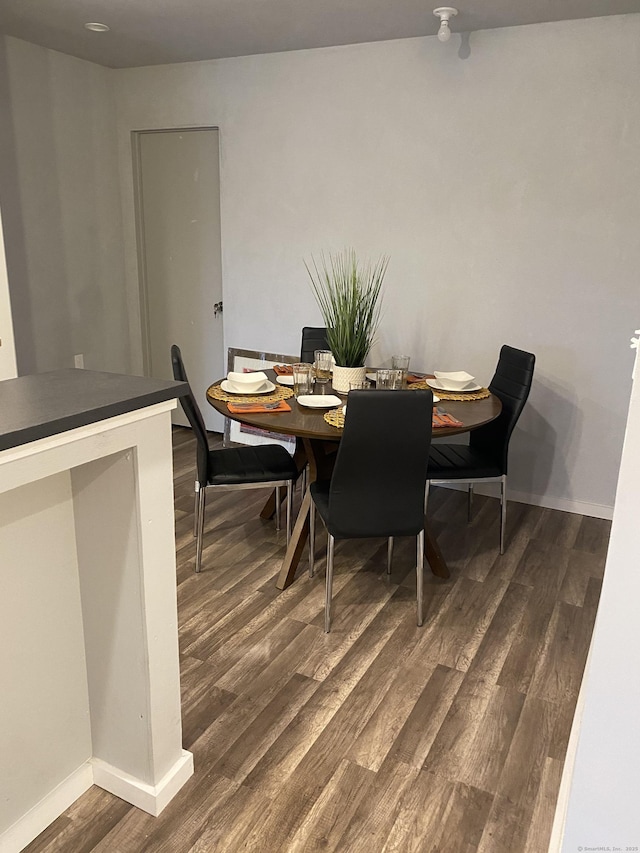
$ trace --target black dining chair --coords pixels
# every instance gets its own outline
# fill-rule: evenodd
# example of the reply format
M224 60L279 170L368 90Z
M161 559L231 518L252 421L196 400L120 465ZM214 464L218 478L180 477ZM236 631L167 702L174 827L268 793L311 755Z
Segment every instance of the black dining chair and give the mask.
M355 390L349 393L344 428L331 480L311 482L309 554L309 574L314 574L315 523L316 509L328 532L325 609L325 632L330 632L335 539L383 537L412 536L417 537L417 625L423 624L424 506L428 456L432 429L433 396L431 391L393 391L375 390Z
M301 349L301 354L300 361L306 363L313 363L315 358L314 354L316 350L330 350L327 339L327 329L324 327L308 327L304 326L302 330Z
M287 544L290 540L291 532L293 487L298 474L297 468L291 456L282 446L275 444L226 448L210 450L205 424L200 410L190 389L188 394L180 398L180 402L196 438L196 468L194 522L194 534L196 538L196 551L195 572L201 571L206 493L207 488L233 490L272 487L277 490L281 487L287 488L286 508ZM173 375L176 380L189 383L179 347L174 344L171 348ZM280 530L280 498L276 495L276 528Z
M469 444L438 443L431 446L428 466L427 497L430 484L442 484L453 481L468 482L468 518L471 519L474 483L501 482L501 494L500 554L504 554L507 504L506 493L509 440L526 402L532 385L535 362L535 355L503 344L495 373L489 385L489 390L502 401L502 412L496 420L470 432Z

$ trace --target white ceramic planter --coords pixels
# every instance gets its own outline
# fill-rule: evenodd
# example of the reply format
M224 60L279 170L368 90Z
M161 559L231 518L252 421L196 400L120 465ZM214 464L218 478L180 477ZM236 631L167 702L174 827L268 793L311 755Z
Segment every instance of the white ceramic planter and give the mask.
M364 382L366 377L366 369L364 366L360 367L346 367L335 365L333 371L332 385L334 390L340 393L346 394L350 389L350 383Z

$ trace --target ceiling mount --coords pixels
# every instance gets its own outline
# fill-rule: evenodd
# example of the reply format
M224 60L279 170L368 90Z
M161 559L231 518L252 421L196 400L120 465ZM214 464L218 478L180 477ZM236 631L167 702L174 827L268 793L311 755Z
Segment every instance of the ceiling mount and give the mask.
M433 10L433 14L437 17L439 17L441 22L437 35L438 39L442 42L447 42L450 38L451 32L449 26L450 17L458 15L458 9L451 7L439 7Z

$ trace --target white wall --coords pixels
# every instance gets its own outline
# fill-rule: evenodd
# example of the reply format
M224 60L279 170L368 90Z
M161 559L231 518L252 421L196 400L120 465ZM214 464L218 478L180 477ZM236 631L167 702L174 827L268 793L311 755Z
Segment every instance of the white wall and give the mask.
M19 373L28 373L72 366L74 354L83 353L86 368L127 371L130 362L129 349L130 334L123 276L122 233L115 139L115 114L108 69L8 37L0 37L0 184Z
M578 745L572 774L569 760L565 768L565 777L572 778L562 850L568 853L582 849L633 850L640 842L640 814L638 810L638 768L640 764L640 742L637 731L640 700L640 645L638 641L637 604L640 597L640 575L638 571L638 485L640 481L640 361L637 360L604 581L588 664L582 689L582 717L576 716L574 726L579 726ZM563 789L568 781L563 776Z
M0 39L0 139L0 183L19 372L71 365L75 353L84 352L86 367L137 372L142 368L133 210L130 134L131 129L202 125L221 128L222 223L226 345L296 352L302 324L321 323L302 264L311 254L352 245L364 256L390 255L383 327L372 360L383 363L398 349L411 353L415 368L466 368L488 382L503 341L534 351L539 359L533 393L512 443L510 484L516 495L562 508L606 515L612 506L629 388L626 350L609 342L625 340L638 307L640 180L638 91L640 87L640 14L456 35L446 46L428 38L169 66L113 71L9 38Z
M223 265L226 345L296 353L301 325L321 323L302 264L311 254L352 245L364 256L390 255L384 319L374 360L382 363L398 350L409 352L416 368L466 369L488 382L503 341L537 353L535 386L512 445L512 489L553 506L606 515L612 507L629 389L628 350L611 342L626 340L639 303L640 137L640 14L480 32L443 44L427 38L187 64L115 71L129 309L132 319L138 312L130 142L131 129L208 125L220 127ZM140 363L139 345L134 341L134 366Z
M0 210L0 380L16 377L17 371L15 353L11 307L5 259L2 220Z

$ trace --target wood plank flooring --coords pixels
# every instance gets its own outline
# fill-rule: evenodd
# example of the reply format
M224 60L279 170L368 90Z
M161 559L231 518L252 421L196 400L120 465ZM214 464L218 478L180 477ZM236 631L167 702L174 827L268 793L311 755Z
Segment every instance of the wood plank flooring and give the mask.
M498 555L498 502L477 496L474 522L466 524L466 497L459 491L432 489L429 512L453 575L446 581L425 573L425 626L415 627L414 540L397 540L392 578L386 576L386 543L382 540L337 543L332 634L323 634L324 534L318 531L317 575L309 580L303 558L296 583L282 593L274 585L286 538L259 516L265 491L223 493L209 500L202 574L194 575L193 492L195 448L189 429L174 429L176 532L184 746L194 752L195 775L157 819L94 787L25 849L30 853L166 853L347 851L351 853L543 853L547 848L568 737L599 598L609 533L609 522L514 503L510 504L506 555Z

